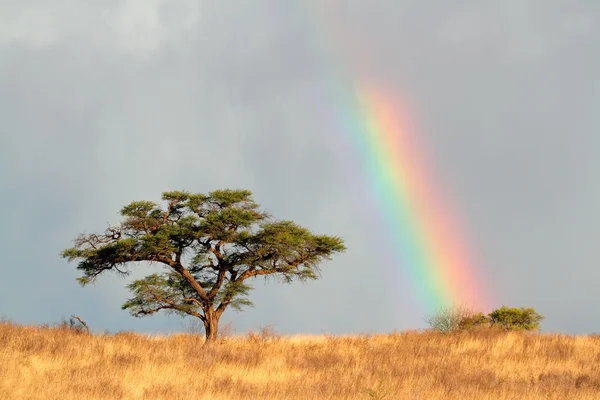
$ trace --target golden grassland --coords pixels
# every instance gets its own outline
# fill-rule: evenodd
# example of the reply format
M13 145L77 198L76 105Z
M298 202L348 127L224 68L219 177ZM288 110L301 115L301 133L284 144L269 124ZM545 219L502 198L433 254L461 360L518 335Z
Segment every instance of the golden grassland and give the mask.
M223 399L566 399L600 399L600 336L543 335L492 331L466 332L445 335L432 332L411 332L358 336L274 337L270 335L250 334L243 337L230 337L218 344L203 347L203 338L197 335L181 334L160 338L128 333L89 336L64 327L32 327L0 322L0 399Z

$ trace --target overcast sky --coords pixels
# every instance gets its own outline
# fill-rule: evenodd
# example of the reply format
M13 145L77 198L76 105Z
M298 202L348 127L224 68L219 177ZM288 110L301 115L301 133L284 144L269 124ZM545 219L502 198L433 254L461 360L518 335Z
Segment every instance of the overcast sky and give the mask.
M390 262L378 244L382 239L381 223L364 193L369 189L354 155L348 154L323 107L335 101L330 82L375 79L412 106L414 120L445 187L458 209L469 240L480 258L477 268L498 305L533 306L545 317L544 330L577 333L600 332L600 120L600 3L595 0L428 1L414 0L330 1L326 10L316 8L317 0L224 1L99 0L82 1L0 0L0 253L0 316L24 323L51 323L77 313L95 330L180 331L186 323L176 316L135 319L119 307L128 297L125 280L107 275L85 289L77 285L75 266L58 257L80 231L98 231L119 221L118 209L133 200L159 200L163 191L180 189L203 193L220 188L249 188L258 202L280 219L292 219L316 232L343 236L350 250L325 265L321 281L290 285L257 282L252 297L256 306L241 313L230 311L223 316L239 332L269 324L284 333L352 333L424 328L424 314L401 267Z

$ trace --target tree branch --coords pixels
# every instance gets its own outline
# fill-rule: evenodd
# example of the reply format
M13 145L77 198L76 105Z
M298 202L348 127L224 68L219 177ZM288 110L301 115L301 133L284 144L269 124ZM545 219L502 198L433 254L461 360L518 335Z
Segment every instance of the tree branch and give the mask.
M155 312L161 309L173 309L201 319L204 323L206 320L205 316L192 310L182 309L179 305L172 301L161 297L151 292L151 296L159 303L163 303L166 305L157 306ZM202 308L201 304L195 299L191 298L187 298L182 301L196 302Z
M207 296L206 292L199 283L189 271L183 265L178 263L176 264L172 265L172 268L182 276L198 294L203 302L204 300L207 304L209 300Z
M226 275L227 269L223 268L219 268L218 275L216 280L212 288L208 294L207 297L210 299L214 298L218 292L222 285L224 281Z
M204 307L202 303L196 299L194 298L183 298L182 301L187 302L191 302L196 303L199 307L203 308Z
M87 334L90 335L91 335L91 333L90 329L86 323L79 317L76 315L72 315L72 319L73 318L80 322L85 328L87 330Z
M230 303L233 297L233 294L227 294L223 299L219 305L216 310L217 316L220 317L223 313L227 307Z

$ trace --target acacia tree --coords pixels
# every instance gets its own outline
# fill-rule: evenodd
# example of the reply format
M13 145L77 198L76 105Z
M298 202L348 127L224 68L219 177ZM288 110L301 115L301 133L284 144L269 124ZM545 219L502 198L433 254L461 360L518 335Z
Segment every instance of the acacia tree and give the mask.
M165 266L165 272L151 274L128 285L133 296L121 306L137 317L148 316L161 310L199 318L204 324L207 343L217 338L219 319L228 307L239 309L243 306L252 304L247 296L251 288L247 282L250 278L274 276L285 282L318 278L320 262L345 249L343 240L337 236L317 235L291 221L275 221L266 211L260 211L249 190L218 190L205 195L179 191L165 192L162 196L166 209L151 201L135 201L121 209L123 220L118 226L110 226L101 234L81 234L74 240L74 247L66 249L60 254L70 261L79 260L77 269L84 273L78 280L83 287L105 272L112 271L122 275L129 275L132 266L149 263Z

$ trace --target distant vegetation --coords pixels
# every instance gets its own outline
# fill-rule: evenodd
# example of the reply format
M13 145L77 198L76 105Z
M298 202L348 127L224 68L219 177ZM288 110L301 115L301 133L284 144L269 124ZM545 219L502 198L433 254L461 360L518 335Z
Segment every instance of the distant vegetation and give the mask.
M539 331L540 327L540 323L543 317L536 312L534 308L511 308L503 306L486 315L480 312L476 312L469 308L464 306L442 308L432 315L427 318L427 322L433 329L442 333L448 333L463 330L491 328L509 331Z
M65 323L58 327L29 327L0 321L0 399L78 400L149 399L229 400L234 399L426 399L430 400L453 399L481 400L512 399L600 399L600 337L527 334L522 332L486 329L457 331L446 335L433 331L354 336L281 337L268 328L239 337L223 337L212 345L204 346L204 338L199 335L181 334L164 337L152 337L131 333L89 335L76 324Z
M503 306L489 314L490 323L494 326L507 330L539 331L540 327L540 323L543 318L541 315L536 312L534 308L510 308Z

